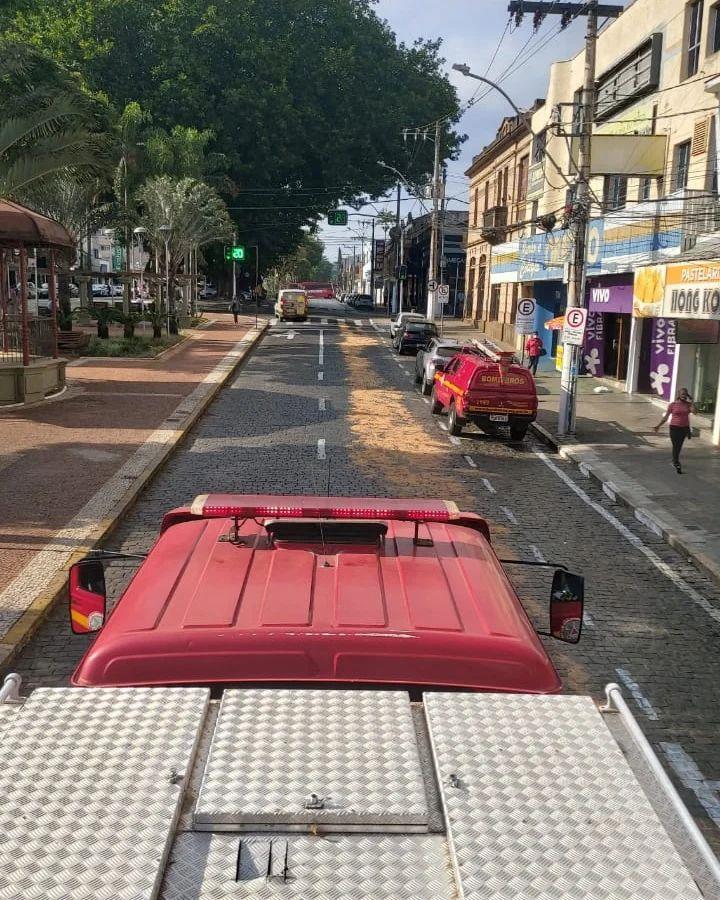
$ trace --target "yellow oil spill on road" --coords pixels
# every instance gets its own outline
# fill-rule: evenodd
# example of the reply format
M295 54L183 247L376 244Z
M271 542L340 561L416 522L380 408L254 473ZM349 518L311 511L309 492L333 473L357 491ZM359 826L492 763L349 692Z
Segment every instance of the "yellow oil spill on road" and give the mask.
M402 392L377 381L377 374L368 357L369 351L377 349L377 342L371 337L348 330L342 333L340 344L350 381L347 419L352 434L349 451L358 468L370 474L381 473L392 492L398 496L419 496L453 500L463 509L474 510L477 501L468 490L466 481L451 470L454 460L452 449L438 431L437 436L423 427L409 410Z

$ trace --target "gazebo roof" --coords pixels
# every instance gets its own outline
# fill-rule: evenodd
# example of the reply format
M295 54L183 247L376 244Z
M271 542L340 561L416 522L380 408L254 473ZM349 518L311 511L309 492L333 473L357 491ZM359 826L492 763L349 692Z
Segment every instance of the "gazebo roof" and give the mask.
M49 247L59 249L71 249L75 243L69 232L58 222L19 204L6 200L0 200L0 246L11 247Z

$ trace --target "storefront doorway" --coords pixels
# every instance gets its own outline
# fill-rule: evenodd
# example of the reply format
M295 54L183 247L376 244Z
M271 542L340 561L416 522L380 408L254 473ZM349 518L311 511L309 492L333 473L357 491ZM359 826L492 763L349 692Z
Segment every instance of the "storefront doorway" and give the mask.
M625 380L627 376L631 315L620 313L604 313L604 333L605 337L604 352L604 366L605 376L619 380Z

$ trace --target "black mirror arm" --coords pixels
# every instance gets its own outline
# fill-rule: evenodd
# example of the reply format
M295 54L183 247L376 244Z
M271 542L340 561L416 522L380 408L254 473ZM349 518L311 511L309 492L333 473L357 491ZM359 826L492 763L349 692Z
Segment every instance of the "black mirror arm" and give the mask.
M499 558L499 562L505 565L518 565L536 567L558 568L568 572L568 568L564 564L549 562L532 561L526 560L505 559Z

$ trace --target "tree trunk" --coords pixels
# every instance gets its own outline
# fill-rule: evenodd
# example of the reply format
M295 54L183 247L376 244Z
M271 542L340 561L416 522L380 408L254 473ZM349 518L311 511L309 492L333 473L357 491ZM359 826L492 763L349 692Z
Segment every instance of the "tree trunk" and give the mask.
M124 324L124 332L123 334L124 338L133 338L134 336L135 323L127 320Z
M58 325L60 330L67 331L72 330L72 314L71 303L69 271L66 265L67 260L63 257L58 259L57 275L58 279Z
M98 338L103 339L109 339L109 328L108 323L98 319L97 326L97 334Z
M153 323L153 339L158 339L158 340L162 338L162 325Z

